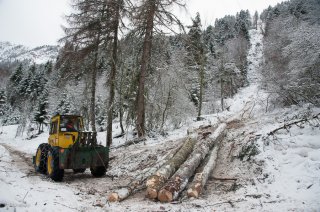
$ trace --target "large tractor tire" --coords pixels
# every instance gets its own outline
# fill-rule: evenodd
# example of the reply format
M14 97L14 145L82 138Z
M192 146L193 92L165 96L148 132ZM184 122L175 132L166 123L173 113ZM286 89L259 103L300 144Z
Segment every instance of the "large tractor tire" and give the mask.
M52 147L48 150L47 163L47 173L49 177L53 180L58 182L62 181L64 174L64 169L60 169L59 164L59 149L56 147Z
M106 173L106 167L104 166L99 166L95 167L91 167L90 169L91 173L94 177L101 177L105 175Z
M35 170L40 173L45 174L47 170L47 157L48 151L50 147L51 146L47 143L44 143L40 144L38 148L37 148L35 160L34 164L35 166Z

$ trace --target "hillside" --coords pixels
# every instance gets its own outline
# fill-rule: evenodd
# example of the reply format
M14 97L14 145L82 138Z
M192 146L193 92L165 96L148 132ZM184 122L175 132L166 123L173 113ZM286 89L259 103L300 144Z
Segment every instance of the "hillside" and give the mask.
M5 63L16 62L16 61L33 63L40 64L46 63L48 61L55 61L58 54L59 47L57 46L42 46L34 48L30 48L20 45L10 44L12 43L6 42L0 42L0 64Z

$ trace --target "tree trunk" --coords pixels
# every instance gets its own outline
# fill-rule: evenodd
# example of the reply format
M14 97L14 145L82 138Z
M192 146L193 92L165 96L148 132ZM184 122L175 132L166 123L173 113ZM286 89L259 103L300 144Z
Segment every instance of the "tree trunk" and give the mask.
M122 201L127 198L131 195L135 193L135 192L145 188L147 186L144 182L148 177L154 173L169 160L179 151L182 146L182 144L181 144L176 148L174 149L168 154L165 157L158 160L159 162L154 166L153 167L144 169L137 177L125 187L115 191L111 193L108 197L108 201L111 202Z
M221 108L223 112L224 110L224 85L225 75L224 71L225 73L224 66L224 55L220 56L222 57L220 63L219 71L220 73L220 90L221 104Z
M198 141L193 152L192 152L188 158L181 166L171 179L161 188L158 195L158 199L162 202L170 202L177 199L180 193L183 191L187 184L189 179L193 174L196 169L204 158L205 158L207 154L214 144L224 137L224 133L227 125L223 123L215 130L213 134L207 137L209 132L204 132L202 140Z
M124 88L124 72L123 74L125 67L126 69L125 65L122 64L122 62L119 62L120 67L119 65L120 76L119 83L116 84L118 84L119 102L119 120L121 131L121 135L124 135L125 133L123 123L124 119L123 121L124 112L123 105ZM120 58L117 60L122 61L121 55L122 55L121 51L119 54Z
M123 80L121 76L120 82L119 95L119 119L121 131L121 134L125 134L123 123L123 112L124 114L123 107ZM123 76L122 72L121 75L122 77ZM121 70L123 69L122 67Z
M112 22L113 39L112 56L111 70L109 82L110 83L109 88L110 86L109 95L109 99L107 111L107 146L110 147L112 143L112 127L114 98L115 94L115 80L117 68L117 59L118 39L118 33L120 14L120 4L119 0L112 2L112 7L114 14L114 18Z
M208 159L200 169L198 169L192 182L187 191L188 198L189 197L193 197L198 198L202 191L204 186L206 183L210 174L211 174L216 164L216 159L217 157L219 144L216 143L209 155Z
M150 199L156 199L158 195L158 192L160 189L164 184L176 171L180 166L182 164L183 164L186 159L190 154L191 153L196 142L196 139L194 135L190 136L189 136L181 148L174 156L174 157L167 162L156 172L150 177L148 179L146 183L147 188L146 192L146 196Z
M149 63L151 51L152 39L153 25L154 17L156 9L156 1L154 0L149 0L149 4L147 9L148 13L146 18L146 22L145 35L143 45L143 49L141 61L141 68L140 72L138 89L137 102L137 115L136 126L138 133L138 137L144 137L145 133L145 83L146 73Z
M96 86L96 76L97 70L98 53L100 37L100 34L98 34L96 44L93 61L91 75L91 88L90 107L90 116L91 130L95 132L96 132L95 117L95 104Z
M200 120L201 113L202 109L203 96L204 80L204 60L202 59L201 58L200 71L199 75L200 79L200 86L199 99L198 114L198 118L196 119ZM200 57L204 57L203 55Z
M165 107L162 113L162 119L160 127L160 132L163 132L164 124L165 124L166 114L167 111L170 106L169 106L171 99L171 87L169 84L169 90L166 102Z

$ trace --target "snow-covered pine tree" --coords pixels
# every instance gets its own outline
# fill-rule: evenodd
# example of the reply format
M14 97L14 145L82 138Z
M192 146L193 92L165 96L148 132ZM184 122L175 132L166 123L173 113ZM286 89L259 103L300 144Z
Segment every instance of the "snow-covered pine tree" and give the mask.
M22 81L24 75L23 66L24 65L20 64L10 77L9 80L6 90L8 91L7 96L8 101L10 105L14 107L18 107L18 102L20 98L20 92L19 87Z
M220 46L224 45L224 44L226 41L235 37L236 33L235 27L236 19L234 16L228 15L220 19L216 19L214 27L214 35L216 43L220 45Z
M249 41L250 37L249 36L249 30L251 27L251 18L250 14L248 10L244 11L245 10L241 10L238 14L237 12L236 19L235 28L238 35L242 36Z
M186 48L189 54L187 60L188 68L192 71L197 72L196 77L197 75L196 81L192 83L191 98L193 102L194 102L198 109L197 116L199 120L201 115L202 109L202 105L204 93L205 77L206 54L202 30L201 27L202 27L201 22L200 15L198 12L195 17L192 21L192 25L188 27L189 29L188 36L186 44Z
M210 24L204 32L203 33L204 41L205 47L206 45L207 50L215 60L216 56L216 44L214 36L214 27L211 25Z
M252 24L254 29L256 29L257 31L258 27L258 23L259 15L257 11L255 11L253 18Z
M106 115L105 104L103 100L101 95L98 95L96 99L97 99L95 106L96 108L95 107L96 118L96 122L98 126L98 130L101 131L107 130L106 129Z
M6 112L5 109L5 107L7 102L7 98L4 90L0 90L0 117L1 119L3 115L4 116Z
M67 114L75 112L75 110L72 105L71 102L69 95L66 93L62 93L62 94L59 99L59 105L58 103L56 110L55 108L55 112L62 114Z
M36 109L34 117L34 121L36 121L38 125L38 133L39 135L42 131L43 133L43 125L46 125L49 118L48 115L48 92L44 91L38 99L38 103Z

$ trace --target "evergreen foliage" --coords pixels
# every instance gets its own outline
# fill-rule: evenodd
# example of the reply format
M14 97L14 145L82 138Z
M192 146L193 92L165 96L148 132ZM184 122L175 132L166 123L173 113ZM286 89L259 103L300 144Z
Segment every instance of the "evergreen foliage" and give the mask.
M0 90L0 117L2 117L6 114L5 113L6 108L5 108L7 101L6 95L4 90Z
M200 15L198 12L196 16L192 21L192 25L188 27L189 29L187 43L186 48L189 54L187 58L187 62L186 62L189 66L190 71L195 71L196 75L195 82L192 82L190 93L190 99L195 105L198 109L198 113L197 116L200 117L201 115L203 96L203 92L205 84L204 80L204 76L206 60L206 54L205 50L206 50L204 42L203 33L201 27L202 27L201 22Z
M76 111L75 110L72 105L71 100L68 94L64 92L60 97L58 102L59 102L56 109L55 110L57 113L62 114L71 114Z

